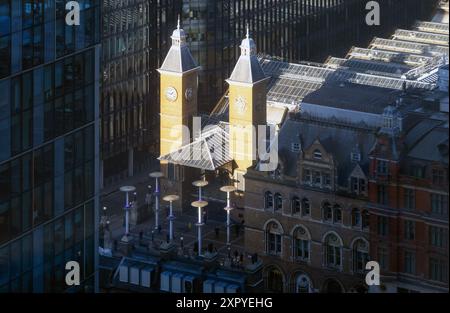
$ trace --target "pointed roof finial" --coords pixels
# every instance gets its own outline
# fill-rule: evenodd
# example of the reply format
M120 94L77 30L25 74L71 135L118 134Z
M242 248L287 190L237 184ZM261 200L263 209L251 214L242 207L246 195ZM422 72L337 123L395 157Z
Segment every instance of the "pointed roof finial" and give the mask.
M180 14L178 14L177 27L178 30L180 30L181 26L180 18Z
M249 25L247 22L246 27L246 38L249 39L250 37Z

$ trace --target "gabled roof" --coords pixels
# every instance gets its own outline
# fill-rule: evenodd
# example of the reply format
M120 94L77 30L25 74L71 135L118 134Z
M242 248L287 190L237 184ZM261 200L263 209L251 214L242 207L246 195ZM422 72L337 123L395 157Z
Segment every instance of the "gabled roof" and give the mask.
M284 174L293 177L297 176L297 172L298 160L302 151L293 151L292 144L299 144L302 150L305 150L312 146L317 139L323 147L328 153L332 154L337 164L338 176L338 184L341 186L346 186L348 178L358 163L364 173L367 175L368 171L369 160L368 155L376 140L375 132L369 129L362 129L362 128L338 126L335 124L329 124L311 120L305 120L291 116L283 125L278 136L279 148L279 153L281 158L284 162ZM361 158L360 162L353 162L351 159L351 153L357 145Z
M432 129L428 131L424 130L423 135L419 141L412 147L408 153L408 157L434 162L441 162L448 165L448 148L449 144L448 143L449 137L448 132L448 128L436 126Z

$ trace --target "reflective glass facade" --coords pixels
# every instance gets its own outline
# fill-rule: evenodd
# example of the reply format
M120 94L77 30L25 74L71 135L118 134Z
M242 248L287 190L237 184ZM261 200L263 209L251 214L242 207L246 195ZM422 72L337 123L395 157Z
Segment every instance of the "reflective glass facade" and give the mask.
M224 80L229 77L239 55L239 45L245 33L245 28L248 23L259 53L275 56L291 62L298 62L302 60L323 61L330 55L344 55L353 44L365 45L372 37L391 31L394 26L406 26L432 7L433 1L425 2L418 0L379 1L382 12L382 26L373 28L365 25L366 1L356 0L102 0L102 57L101 126L103 186L108 186L118 178L130 175L130 166L135 172L144 170L143 166L148 165L148 154L159 155L158 113L159 103L159 77L156 70L161 64L170 46L170 36L176 25L177 14L181 14L182 26L187 34L187 40L192 54L202 68L199 79L199 109L209 113L228 87Z
M66 1L36 0L0 0L0 147L0 292L29 292L94 291L96 287L96 227L98 202L99 134L99 75L100 5L98 0L80 0L81 22L79 26L66 26ZM81 286L69 288L65 283L65 264L69 261L78 261L81 269Z
M322 62L330 55L344 55L352 45L365 45L374 37L389 33L395 27L406 27L417 19L430 13L436 1L406 0L379 0L381 15L381 25L373 27L366 25L365 15L370 11L364 9L368 1L356 0L184 0L182 9L183 27L187 34L191 52L202 67L200 74L199 106L201 110L209 112L228 88L224 81L230 74L240 53L239 45L245 34L245 29L248 24L259 53L278 57L289 62L298 62L304 60Z
M102 10L103 27L102 32L102 55L101 62L103 78L101 94L102 138L102 151L104 184L108 185L110 177L117 174L128 170L129 158L133 158L137 170L143 170L139 166L148 161L148 151L155 153L158 146L155 140L158 135L153 133L153 129L158 129L158 112L159 104L158 99L159 77L156 70L170 46L170 35L176 24L177 15L181 7L181 0L104 0ZM129 154L130 149L134 149L133 154Z

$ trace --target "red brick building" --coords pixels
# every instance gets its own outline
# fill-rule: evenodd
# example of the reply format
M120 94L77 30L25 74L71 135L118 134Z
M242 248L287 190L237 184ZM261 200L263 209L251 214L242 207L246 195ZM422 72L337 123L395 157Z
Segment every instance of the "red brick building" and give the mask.
M380 263L382 275L380 286L373 291L402 292L448 292L448 189L449 185L448 174L448 116L438 114L421 120L408 129L401 131L395 121L396 110L392 107L390 112L386 112L386 123L380 132L376 144L370 154L369 191L370 235L370 255Z

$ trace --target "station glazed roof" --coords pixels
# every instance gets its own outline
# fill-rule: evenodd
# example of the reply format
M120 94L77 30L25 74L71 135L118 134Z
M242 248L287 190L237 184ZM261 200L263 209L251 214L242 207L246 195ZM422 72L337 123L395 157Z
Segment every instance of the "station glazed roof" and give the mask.
M212 171L232 161L233 159L229 152L229 135L225 123L220 123L216 125L210 125L191 143L181 147L177 150L165 155L159 157L159 161L166 161L169 163L175 164Z

